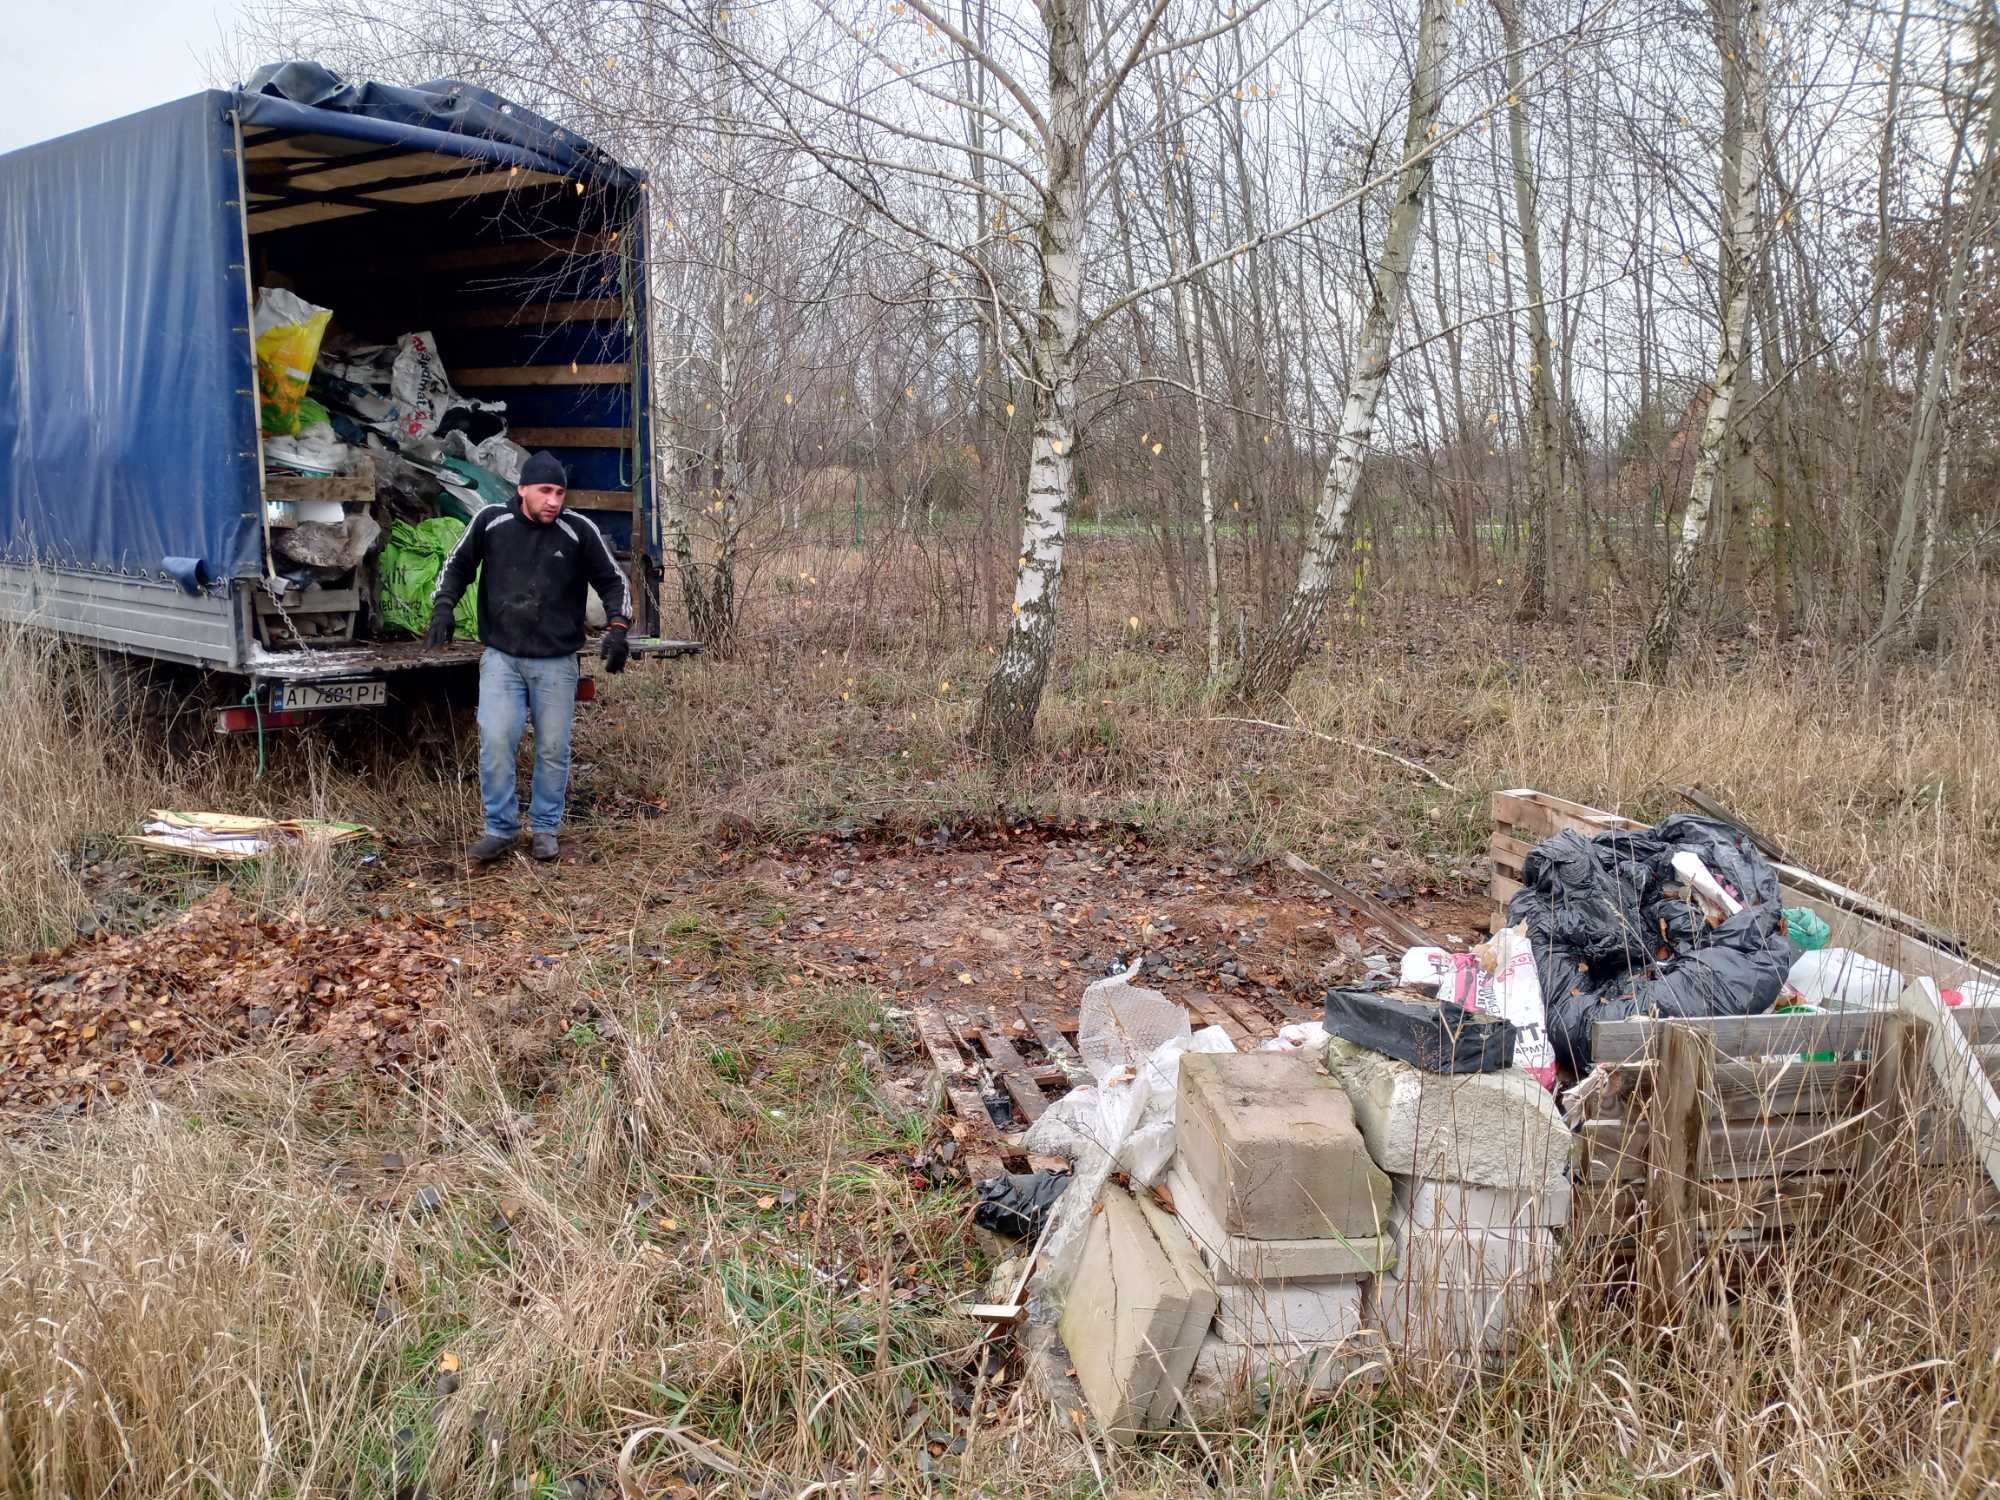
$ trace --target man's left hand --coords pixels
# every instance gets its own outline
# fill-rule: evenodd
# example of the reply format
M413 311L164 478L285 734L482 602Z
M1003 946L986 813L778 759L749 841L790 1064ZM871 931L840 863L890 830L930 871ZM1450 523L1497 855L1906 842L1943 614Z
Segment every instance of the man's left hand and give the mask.
M627 626L623 624L612 624L606 628L600 639L599 654L605 669L608 673L615 674L622 672L627 664L630 652Z

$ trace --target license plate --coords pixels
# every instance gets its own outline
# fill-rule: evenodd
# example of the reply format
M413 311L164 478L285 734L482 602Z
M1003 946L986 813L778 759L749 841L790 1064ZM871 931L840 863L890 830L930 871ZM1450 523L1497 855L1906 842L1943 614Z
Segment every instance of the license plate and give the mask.
M281 683L273 685L271 706L274 712L342 708L378 707L386 704L386 679Z

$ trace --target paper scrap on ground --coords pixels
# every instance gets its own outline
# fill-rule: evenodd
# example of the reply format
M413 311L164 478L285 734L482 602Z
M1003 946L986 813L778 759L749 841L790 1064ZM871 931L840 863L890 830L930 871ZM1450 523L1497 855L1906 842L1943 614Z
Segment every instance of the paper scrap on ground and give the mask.
M127 836L126 842L156 851L227 862L256 859L278 846L335 845L374 836L374 831L363 824L336 823L312 819L279 820L217 813L172 811L152 809L139 835Z

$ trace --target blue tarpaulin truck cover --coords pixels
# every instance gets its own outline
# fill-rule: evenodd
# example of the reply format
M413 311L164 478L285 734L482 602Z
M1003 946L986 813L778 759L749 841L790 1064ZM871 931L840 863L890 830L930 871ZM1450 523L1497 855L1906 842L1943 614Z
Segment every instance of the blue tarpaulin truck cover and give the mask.
M262 572L258 443L236 128L305 132L488 160L626 187L638 179L581 137L484 90L448 80L409 88L347 83L314 63L287 63L261 69L241 91L212 91L0 157L0 560L128 575L223 580Z
M253 367L229 93L196 96L0 157L0 559L119 573L160 574L170 558L198 559L209 577L253 576L261 570Z

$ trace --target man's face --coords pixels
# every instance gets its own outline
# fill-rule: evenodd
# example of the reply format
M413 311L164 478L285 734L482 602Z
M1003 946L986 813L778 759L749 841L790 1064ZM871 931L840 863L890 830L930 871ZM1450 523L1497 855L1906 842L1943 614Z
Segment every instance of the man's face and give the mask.
M556 519L564 507L566 492L564 486L553 484L534 484L517 486L524 509L530 518L542 523L549 523Z

